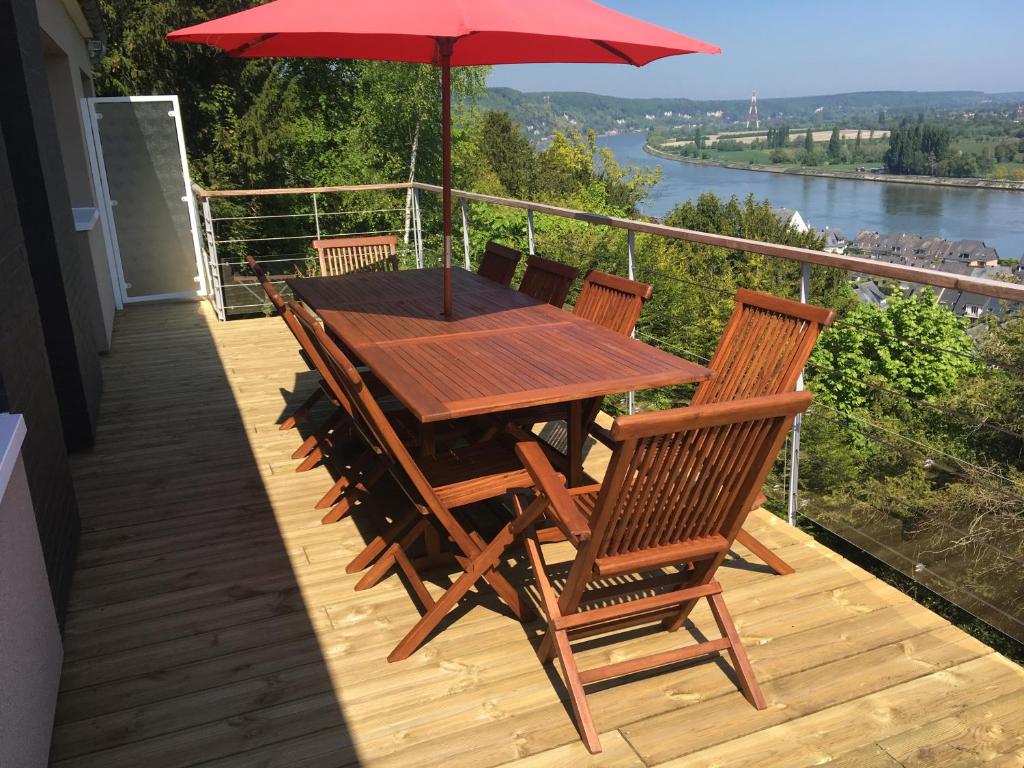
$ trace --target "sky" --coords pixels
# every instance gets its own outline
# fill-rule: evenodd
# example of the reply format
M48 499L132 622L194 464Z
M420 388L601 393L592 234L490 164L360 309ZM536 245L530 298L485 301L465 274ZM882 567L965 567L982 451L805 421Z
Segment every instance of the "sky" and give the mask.
M1021 35L1021 0L863 0L856 2L828 2L824 0L791 0L785 4L766 0L603 0L602 4L693 37L715 43L724 50L718 57L698 54L666 59L639 69L623 65L513 65L495 67L487 84L529 91L582 91L619 96L712 99L746 99L754 89L761 97L817 95L870 90L978 90L990 92L1024 91L1024 40Z

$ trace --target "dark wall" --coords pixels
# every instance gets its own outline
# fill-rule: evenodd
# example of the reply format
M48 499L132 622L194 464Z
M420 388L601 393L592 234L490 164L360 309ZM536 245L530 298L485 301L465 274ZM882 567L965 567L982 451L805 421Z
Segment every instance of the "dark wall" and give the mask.
M79 533L78 510L67 457L61 418L44 341L41 320L13 183L9 170L4 135L0 131L0 273L3 277L3 298L0 302L0 411L22 413L28 428L23 448L24 462L57 615L63 621Z
M0 125L6 138L8 167L14 186L14 198L20 219L46 349L62 420L65 442L70 451L92 446L101 390L101 372L92 329L100 307L93 268L78 248L42 51L41 35L34 0L0 0Z

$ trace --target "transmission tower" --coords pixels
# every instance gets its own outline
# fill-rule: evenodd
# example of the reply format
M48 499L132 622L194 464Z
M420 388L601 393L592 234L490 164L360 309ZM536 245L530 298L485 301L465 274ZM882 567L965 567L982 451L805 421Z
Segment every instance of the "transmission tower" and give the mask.
M760 125L756 91L753 90L748 114L748 118L746 124L746 128L749 129L751 121L753 120L755 124L755 128L758 130Z

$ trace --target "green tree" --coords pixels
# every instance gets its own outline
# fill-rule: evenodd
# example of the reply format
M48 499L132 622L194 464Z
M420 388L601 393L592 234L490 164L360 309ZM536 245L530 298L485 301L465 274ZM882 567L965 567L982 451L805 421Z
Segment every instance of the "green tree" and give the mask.
M839 161L841 159L842 147L839 127L834 127L828 145L828 156L830 161L834 163Z
M807 128L802 147L800 160L803 165L810 166L816 165L819 162L818 153L815 149L813 135L813 128Z
M918 399L936 398L952 392L960 378L976 370L972 355L973 343L963 322L938 301L930 288L910 298L893 297L885 309L869 304L860 304L820 339L808 367L809 378L814 381L816 394L839 411L850 412L868 405L877 386Z

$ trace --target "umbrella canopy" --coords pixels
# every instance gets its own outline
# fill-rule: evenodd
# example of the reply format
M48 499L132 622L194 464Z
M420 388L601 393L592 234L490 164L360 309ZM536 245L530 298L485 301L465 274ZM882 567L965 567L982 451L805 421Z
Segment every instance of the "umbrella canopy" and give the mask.
M719 47L636 19L586 0L347 0L275 0L264 5L169 33L171 41L210 44L236 57L309 57L362 59L434 64L442 68L443 217L444 221L444 314L451 316L451 171L450 148L450 67L520 63L615 63L639 66L667 56L691 53L720 53Z

